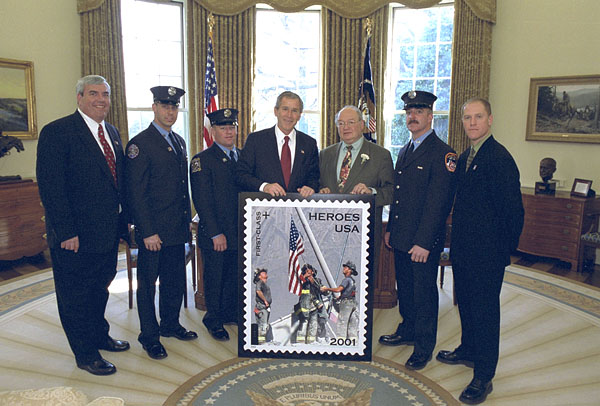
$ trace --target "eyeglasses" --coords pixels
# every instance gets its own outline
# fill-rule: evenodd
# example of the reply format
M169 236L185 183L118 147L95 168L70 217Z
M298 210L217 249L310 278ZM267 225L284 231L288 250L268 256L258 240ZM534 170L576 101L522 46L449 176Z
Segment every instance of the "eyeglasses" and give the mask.
M356 121L351 120L347 122L339 121L338 120L337 126L341 128L342 127L346 126L351 127L353 126L358 122Z

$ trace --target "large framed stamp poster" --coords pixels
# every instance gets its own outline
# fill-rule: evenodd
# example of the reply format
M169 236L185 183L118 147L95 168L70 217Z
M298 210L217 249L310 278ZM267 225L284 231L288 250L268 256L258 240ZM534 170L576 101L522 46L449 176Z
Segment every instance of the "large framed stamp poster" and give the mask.
M369 301L370 251L374 197L370 196L316 194L305 200L298 194L290 194L281 198L273 198L261 193L241 193L240 198L240 272L242 280L240 286L241 319L239 324L238 351L240 356L329 359L371 360L371 325L372 307Z

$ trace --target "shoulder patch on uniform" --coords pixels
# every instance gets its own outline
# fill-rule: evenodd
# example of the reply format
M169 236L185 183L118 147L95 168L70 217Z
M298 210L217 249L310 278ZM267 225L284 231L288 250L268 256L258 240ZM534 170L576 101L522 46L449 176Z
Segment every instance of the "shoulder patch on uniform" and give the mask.
M445 155L445 163L446 167L449 172L455 172L457 164L457 154L455 153L450 152Z
M201 170L201 165L200 158L198 157L194 157L196 158L193 158L190 164L191 172L191 173L200 172Z
M132 159L136 158L139 154L139 147L135 144L131 144L127 149L127 156L131 159Z

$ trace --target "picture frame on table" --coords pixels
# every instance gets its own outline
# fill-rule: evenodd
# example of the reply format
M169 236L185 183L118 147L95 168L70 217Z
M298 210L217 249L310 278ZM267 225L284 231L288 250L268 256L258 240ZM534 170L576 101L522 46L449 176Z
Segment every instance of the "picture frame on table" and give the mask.
M263 193L241 193L239 199L240 220L239 273L240 273L238 355L245 357L298 358L370 361L372 348L371 266L374 217L374 197L370 195L348 195L316 194L306 199L295 193L275 198ZM351 275L354 285L354 293L350 299L341 299L338 293L324 292L320 287L338 288L345 277L343 273L344 265L355 266L356 274ZM271 300L267 307L264 300L266 284Z
M572 186L571 195L574 196L584 197L588 197L591 189L592 181L583 179L575 178Z
M2 135L16 137L22 139L34 139L38 137L37 126L34 85L34 81L33 62L0 58L0 130L2 130Z
M590 143L600 143L600 75L581 75L579 76L543 77L530 79L530 84L526 134L526 141L548 141Z

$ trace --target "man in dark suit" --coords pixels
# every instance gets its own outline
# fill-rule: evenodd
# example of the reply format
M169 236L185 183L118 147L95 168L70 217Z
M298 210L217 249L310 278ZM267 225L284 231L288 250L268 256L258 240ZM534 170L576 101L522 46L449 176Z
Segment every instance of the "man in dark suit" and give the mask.
M203 318L203 322L214 339L222 341L228 340L229 336L222 324L230 322L237 323L237 288L238 277L237 254L238 188L235 182L235 169L240 152L235 146L237 135L237 110L226 108L207 114L211 124L210 132L214 142L211 147L194 156L190 164L190 176L192 196L199 220L198 229L198 243L202 250L204 266L204 289L207 311Z
M138 340L151 358L160 359L167 357L167 352L160 342L159 336L190 340L197 338L197 334L184 328L179 322L179 315L186 284L185 243L190 239L191 210L188 188L187 154L183 138L171 130L177 119L179 102L185 91L171 86L152 87L154 120L147 129L135 136L127 145L126 177L128 190L128 201L135 227L135 237L139 247L137 275L137 303L141 331ZM159 311L160 317L160 327L157 321L155 307L155 285L160 277Z
M116 274L117 255L119 238L127 234L127 222L124 198L124 155L119 133L115 127L104 121L110 106L110 86L102 76L89 75L78 80L76 87L78 110L74 113L46 125L41 131L38 143L36 172L41 200L44 206L48 240L52 261L58 309L62 325L77 362L78 367L96 375L107 375L116 372L115 366L101 357L98 350L121 351L129 349L129 342L112 339L109 335L109 324L104 316L109 295L108 287Z
M510 253L517 248L523 225L524 212L520 189L519 172L514 160L508 151L493 138L490 129L493 120L490 103L486 99L474 98L463 104L463 126L472 146L459 157L457 168L458 184L452 219L452 229L450 253L454 278L454 287L461 320L462 335L460 346L453 351L440 351L436 357L439 361L449 364L464 364L474 368L473 379L460 396L462 403L477 404L483 402L491 391L499 354L500 316L500 294L505 268L510 262Z
M376 272L377 268L382 229L382 218L383 206L390 204L392 200L394 181L394 175L392 159L389 151L374 143L367 141L363 135L365 126L361 111L357 107L348 105L342 108L336 115L335 120L339 136L341 141L321 151L319 157L321 193L364 194L375 194L376 214L374 232L375 237L374 246L374 264L372 269Z
M289 91L285 91L278 96L274 111L277 121L276 126L249 134L237 166L237 181L242 191L259 191L267 193L273 196L284 196L288 192L299 192L303 197L307 197L319 190L319 166L317 145L315 139L304 133L296 130L295 126L301 116L303 109L303 102L297 94Z
M387 246L394 249L394 259L400 314L403 320L393 334L381 336L379 342L385 345L414 344L414 351L405 364L407 368L415 370L424 368L430 359L436 343L438 310L437 268L445 237L445 223L451 208L455 189L455 173L457 156L451 148L439 139L432 128L433 104L437 97L429 92L419 91L409 91L402 96L405 106L407 127L411 133L411 139L398 154L395 170L395 188L385 240Z

